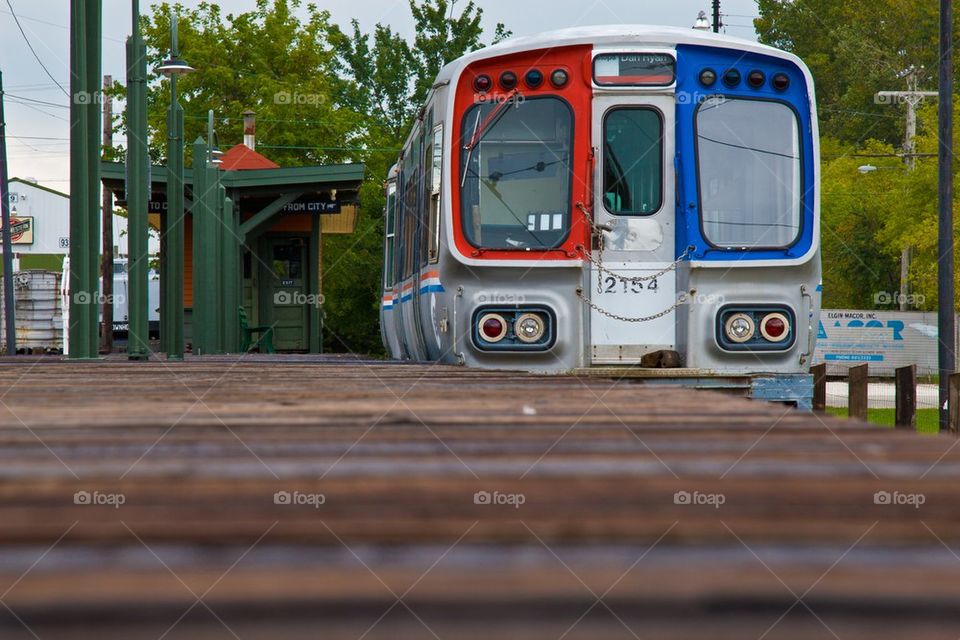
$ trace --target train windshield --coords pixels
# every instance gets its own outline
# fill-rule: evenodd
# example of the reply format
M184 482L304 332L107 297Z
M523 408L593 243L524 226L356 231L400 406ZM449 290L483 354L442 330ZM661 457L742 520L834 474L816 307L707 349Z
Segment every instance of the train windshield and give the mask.
M705 238L715 246L743 248L779 248L791 245L800 234L802 190L799 127L796 115L788 105L778 102L727 98L716 96L703 101L696 115L698 168L703 230Z
M558 247L566 237L570 223L571 193L572 113L566 102L554 97L523 98L514 96L512 104L498 107L497 103L484 103L472 106L466 113L463 122L461 154L461 210L464 234L473 246L495 249L540 249Z

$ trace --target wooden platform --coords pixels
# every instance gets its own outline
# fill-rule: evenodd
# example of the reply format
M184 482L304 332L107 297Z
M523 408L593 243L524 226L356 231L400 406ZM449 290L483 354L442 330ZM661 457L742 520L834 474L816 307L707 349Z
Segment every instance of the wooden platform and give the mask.
M629 379L539 376L337 358L253 356L241 359L208 357L183 363L61 362L40 357L0 360L0 639L266 638L385 639L730 638L957 638L960 630L960 453L956 439L900 433L704 391L642 386Z

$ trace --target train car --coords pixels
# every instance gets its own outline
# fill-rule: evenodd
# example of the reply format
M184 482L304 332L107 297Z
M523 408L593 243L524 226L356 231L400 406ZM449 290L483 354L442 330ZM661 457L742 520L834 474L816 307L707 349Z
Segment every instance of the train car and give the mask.
M392 358L551 372L616 367L702 386L722 386L722 380L747 380L746 394L808 405L813 388L809 373L820 309L819 147L813 80L805 64L792 54L746 40L688 29L623 25L578 28L513 39L463 56L442 68L388 179L382 317L385 346Z

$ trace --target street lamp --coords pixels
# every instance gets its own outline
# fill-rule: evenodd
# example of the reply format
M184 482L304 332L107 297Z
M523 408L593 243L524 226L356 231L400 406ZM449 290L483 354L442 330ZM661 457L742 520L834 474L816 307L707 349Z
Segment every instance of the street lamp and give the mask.
M711 25L708 19L705 11L701 10L692 28L698 30L707 31L711 31Z
M179 76L195 70L179 57L178 36L178 22L176 13L171 12L170 21L171 43L170 57L156 69L170 79L170 105L168 109L168 142L167 165L168 173L167 196L168 201L164 266L160 269L163 286L161 336L165 352L169 360L182 360L184 352L184 195L183 175L184 171L184 119L182 106L178 103L177 82Z

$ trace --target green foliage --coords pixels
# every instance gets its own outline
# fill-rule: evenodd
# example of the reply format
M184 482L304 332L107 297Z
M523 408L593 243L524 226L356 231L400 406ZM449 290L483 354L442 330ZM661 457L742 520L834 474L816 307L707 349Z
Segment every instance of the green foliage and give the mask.
M936 3L910 0L874 0L870 2L848 2L844 0L805 0L801 2L778 0L757 0L760 17L755 22L760 41L795 53L809 66L815 78L822 134L853 143L873 138L892 143L900 142L903 135L903 110L875 102L873 93L883 90L907 90L902 73L912 66L920 69L919 88L937 87L938 8Z
M153 5L142 21L150 71L169 56L171 8L178 13L180 56L197 70L178 80L179 100L184 109L187 162L190 167L191 141L207 135L207 112L214 109L220 148L224 150L242 138L242 111L253 110L257 117L257 150L283 167L346 162L364 162L367 168L356 232L351 235L331 235L324 238L323 273L326 348L335 351L382 353L378 321L383 223L383 182L401 147L411 122L442 65L482 45L481 10L471 1L457 14L450 0L409 0L417 31L412 44L379 23L372 34L363 34L354 20L348 34L330 22L330 14L300 0L257 0L255 10L226 16L216 2L201 2L194 8L165 2ZM155 162L162 162L166 154L169 81L151 72L148 90L148 122L151 154ZM117 82L110 93L122 100L126 89ZM496 25L495 41L510 35L501 24ZM111 160L123 158L122 147L109 151ZM118 129L125 128L122 114L118 119Z
M909 90L906 71L914 68L919 90L935 90L938 78L938 8L936 3L894 0L854 3L837 0L757 0L760 17L754 22L762 42L796 53L810 68L816 83L822 154L822 232L824 275L824 307L896 308L894 304L879 304L878 294L900 292L901 251L911 248L909 283L912 308L931 310L937 307L937 157L918 157L911 172L901 157L907 107L878 103L874 96L879 91ZM917 153L936 154L936 100L930 100L918 110ZM861 174L858 166L875 165L878 170Z

